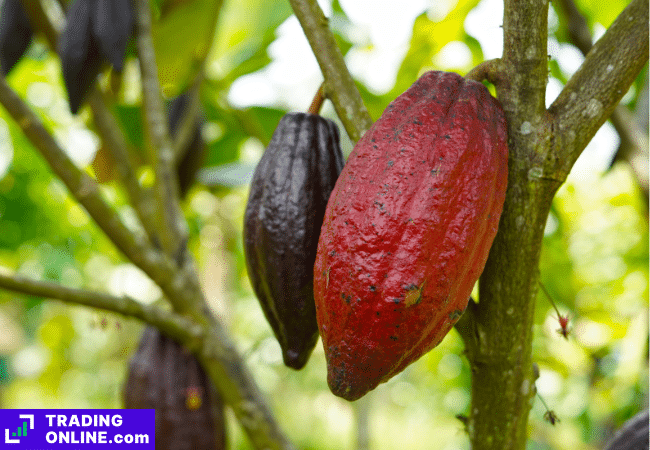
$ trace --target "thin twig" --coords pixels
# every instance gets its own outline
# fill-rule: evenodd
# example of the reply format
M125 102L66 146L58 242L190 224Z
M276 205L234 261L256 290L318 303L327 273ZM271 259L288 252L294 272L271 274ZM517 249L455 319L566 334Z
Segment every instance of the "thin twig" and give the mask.
M159 242L153 217L155 210L149 195L143 191L138 181L136 171L137 164L134 159L133 152L128 147L124 133L117 123L114 116L108 109L99 89L95 83L88 96L88 101L93 113L94 122L105 146L115 161L117 168L140 222L150 239L155 243ZM44 9L41 0L21 0L32 22L38 25L36 29L43 30L50 49L56 52L59 34Z
M93 119L106 148L115 162L115 166L125 187L131 202L148 236L155 245L159 245L158 232L156 228L155 213L156 206L152 196L139 183L135 169L138 165L135 159L133 150L129 148L124 133L106 106L98 89L94 88L88 96L88 102L93 113Z
M174 152L169 132L159 79L152 36L152 20L149 0L136 0L135 5L137 50L140 63L143 97L143 105L146 131L150 142L147 147L150 161L154 169L155 175L155 185L154 189L159 215L159 227L162 247L167 254L175 257L182 263L185 256L185 248L188 237L187 225L180 209L178 180L176 175Z
M203 334L201 327L186 318L171 311L167 311L159 307L151 305L144 305L126 296L119 297L100 292L65 287L53 282L34 280L19 274L13 273L7 269L0 266L0 288L6 289L23 294L59 300L67 303L81 305L117 313L127 317L133 317L152 325L169 335L187 343L193 340L201 339Z
M328 26L328 21L316 0L289 0L293 10L299 21L322 71L325 81L325 96L331 100L336 112L352 142L356 142L372 126L372 120L362 100L359 92L348 70L340 50L337 45L334 37Z
M155 280L163 279L169 275L170 266L166 269L163 275L153 268L157 266L163 267L168 265L163 262L164 258L151 245L144 236L136 236L122 221L118 213L106 203L102 196L96 181L83 171L76 167L70 158L61 148L39 119L22 100L8 85L4 77L0 77L0 102L14 119L28 139L43 156L54 172L64 183L73 195L86 210L117 248L137 265L143 268Z
M56 43L58 39L58 32L50 20L42 6L41 0L20 0L23 7L30 21L33 30L38 30L44 34L51 50L56 51Z
M557 315L557 320L560 325L560 329L557 330L564 338L568 340L568 336L570 332L569 326L569 322L570 318L568 314L564 315L560 314L555 302L550 294L541 281L538 281L539 285L542 291L545 295L551 304Z
M318 89L310 105L307 112L310 114L318 115L319 114L325 99L324 94L324 82Z
M626 106L618 105L612 113L610 119L620 138L620 143L616 153L615 159L623 159L628 162L647 200L649 187L648 182L648 135L636 124ZM585 18L579 10L573 0L557 0L554 4L557 8L566 17L569 39L586 57L593 45L591 33Z
M550 106L545 127L553 136L552 159L559 162L558 175L566 176L573 164L596 132L609 116L626 92L648 59L648 3L644 0L632 0L590 51L578 71L571 77L554 103Z

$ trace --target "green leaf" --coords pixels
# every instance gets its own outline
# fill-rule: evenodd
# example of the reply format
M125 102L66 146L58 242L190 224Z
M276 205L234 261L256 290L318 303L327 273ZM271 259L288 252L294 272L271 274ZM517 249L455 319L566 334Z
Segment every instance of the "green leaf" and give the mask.
M236 78L265 66L270 60L266 52L267 48L275 38L275 31L292 13L288 2L279 2L272 0L225 0L223 7L218 28L217 28L210 58L219 69L219 79L227 79L229 85Z
M243 141L251 137L258 139L266 147L279 121L286 111L274 108L257 106L244 109L235 109L213 101L203 101L205 121L219 124L225 132L217 140L208 144L208 156L206 160L206 165L215 166L237 161L239 157L239 148ZM206 99L214 98L219 96L218 88L211 86L206 86L204 93Z
M125 133L130 144L137 149L142 149L144 145L144 136L142 126L142 113L139 105L133 105L119 104L114 107L113 111L115 114L122 129Z
M257 125L258 132L256 137L261 141L264 146L268 145L273 134L280 120L286 113L286 111L268 107L257 106L248 108L246 112L249 121Z
M180 3L167 13L162 15L160 20L155 22L152 31L161 85L166 94L171 97L178 95L182 92L198 69L198 62L203 60L207 54L209 48L216 17L222 2L210 0L193 0Z

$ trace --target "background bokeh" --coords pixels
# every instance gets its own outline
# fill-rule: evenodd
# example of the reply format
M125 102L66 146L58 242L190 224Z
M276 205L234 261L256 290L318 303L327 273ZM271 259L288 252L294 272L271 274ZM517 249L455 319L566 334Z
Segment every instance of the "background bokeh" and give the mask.
M467 414L470 402L470 374L460 337L453 329L442 344L358 402L349 403L332 395L327 388L323 349L319 344L306 368L298 373L283 366L278 346L250 288L243 259L241 229L250 175L280 117L288 110L305 110L323 78L288 2L275 0L225 0L213 40L209 42L213 1L193 0L162 16L155 35L165 94L178 95L188 79L193 52L209 50L201 97L206 122L202 132L210 150L201 179L183 203L193 236L190 242L210 304L227 327L288 436L301 449L457 450L470 448L462 421L455 416ZM529 449L597 450L624 421L648 405L648 198L626 160L611 164L620 141L609 121L596 135L557 194L547 223L540 266L541 279L562 313L571 316L571 333L567 341L557 333L557 315L541 291L537 300L533 356L540 369L537 390L560 420L554 427L544 419L545 405L537 398L530 415ZM0 408L119 408L127 363L139 340L142 324L132 319L0 290ZM0 108L0 266L34 278L136 298L145 303L160 302L160 291L144 274L123 259L56 178L4 110ZM341 0L321 3L373 119L424 70L435 69L465 73L480 61L501 56L503 4L498 0L411 0L405 1ZM75 117L69 113L58 60L38 38L8 77L11 86L32 106L77 164L98 175L103 166L92 163L101 147L86 109ZM566 23L551 4L549 18L549 105L584 57L567 38ZM114 109L133 144L141 144L139 79L135 59L129 58ZM628 3L624 0L576 0L596 39ZM622 101L647 138L647 67ZM127 223L134 223L134 214L118 181L104 183L103 192ZM231 414L228 421L232 449L251 448ZM322 114L335 120L332 106L326 103ZM350 141L343 137L344 153L351 151ZM111 83L107 72L100 82Z

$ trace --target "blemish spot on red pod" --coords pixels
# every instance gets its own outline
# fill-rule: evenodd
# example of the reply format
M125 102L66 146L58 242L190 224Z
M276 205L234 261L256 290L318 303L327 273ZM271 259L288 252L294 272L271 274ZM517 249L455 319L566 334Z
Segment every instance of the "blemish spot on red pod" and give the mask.
M465 309L473 286L483 269L496 232L505 197L507 178L507 127L501 106L483 85L453 73L428 72L387 107L383 114L355 146L333 190L326 210L314 268L314 295L328 369L328 383L333 393L349 400L355 400L389 379L441 342Z

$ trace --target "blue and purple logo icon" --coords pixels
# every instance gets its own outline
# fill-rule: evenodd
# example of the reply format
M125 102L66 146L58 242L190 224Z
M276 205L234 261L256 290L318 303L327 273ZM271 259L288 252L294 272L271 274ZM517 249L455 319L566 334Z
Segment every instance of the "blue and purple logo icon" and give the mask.
M21 423L23 424L18 426L15 432L10 432L9 428L5 428L5 444L20 444L20 438L27 435L27 429L34 430L34 414L18 414L19 419L26 419Z

